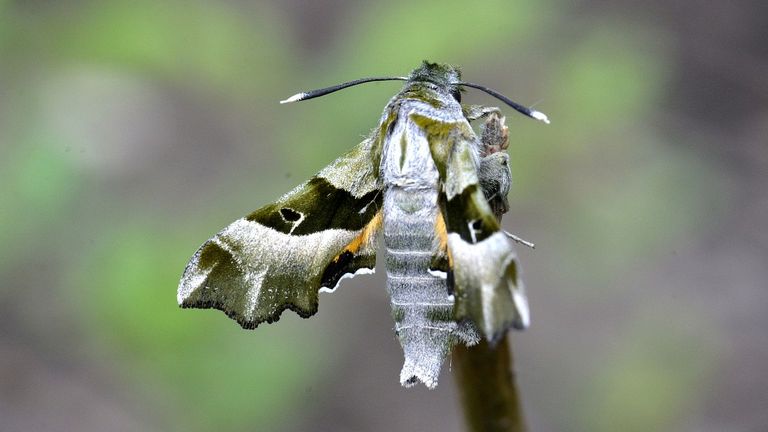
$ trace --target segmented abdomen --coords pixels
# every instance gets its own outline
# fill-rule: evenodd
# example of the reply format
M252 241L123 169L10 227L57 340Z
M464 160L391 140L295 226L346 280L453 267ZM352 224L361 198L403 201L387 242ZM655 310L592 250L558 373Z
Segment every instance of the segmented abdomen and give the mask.
M386 250L387 286L390 296L395 329L405 353L405 364L401 373L401 382L405 385L413 385L418 378L429 387L436 385L440 367L452 346L461 339L473 339L470 335L465 334L453 320L453 297L449 295L445 273L430 270L430 265L436 252L435 223L439 209L437 205L437 188L406 188L390 185L384 194L384 241Z

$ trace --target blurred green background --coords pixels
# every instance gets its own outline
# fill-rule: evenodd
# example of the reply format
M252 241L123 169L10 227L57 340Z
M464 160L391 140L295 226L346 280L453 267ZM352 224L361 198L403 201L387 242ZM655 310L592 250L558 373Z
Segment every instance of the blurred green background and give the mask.
M286 192L362 139L400 84L379 82L301 104L279 105L277 101L294 93L365 76L406 74L424 59L461 65L466 80L488 85L551 116L549 127L508 111L514 184L505 227L538 245L521 253L534 318L531 330L513 335L517 374L532 431L764 431L768 426L768 93L768 9L765 2L627 1L368 1L19 1L0 1L0 431L320 431L463 430L452 376L444 371L438 390L401 389L397 379L403 356L395 338L382 274L346 281L336 293L322 295L319 314L306 321L287 311L279 323L246 332L218 311L178 310L175 291L182 269L199 244L228 223ZM493 105L500 102L470 90L464 102Z

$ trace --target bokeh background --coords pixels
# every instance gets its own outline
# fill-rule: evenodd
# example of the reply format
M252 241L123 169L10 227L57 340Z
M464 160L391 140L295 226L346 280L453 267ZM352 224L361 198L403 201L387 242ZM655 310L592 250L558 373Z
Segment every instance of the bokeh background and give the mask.
M306 321L287 311L279 323L246 332L218 311L179 310L175 291L182 269L199 244L228 223L275 198L313 174L369 133L398 83L373 83L310 102L280 106L277 101L294 93L364 76L405 74L425 59L462 65L466 80L483 83L550 115L548 127L508 111L514 183L506 228L537 244L536 250L520 250L532 308L533 328L512 336L517 374L532 431L768 431L768 3L759 1L708 2L655 0L645 1L361 1L1 0L0 21L0 431L318 431L463 430L456 391L447 366L437 390L402 389L397 382L403 355L393 333L383 275L345 281L337 293L321 295L319 314ZM478 91L468 91L464 102L493 105L500 103Z

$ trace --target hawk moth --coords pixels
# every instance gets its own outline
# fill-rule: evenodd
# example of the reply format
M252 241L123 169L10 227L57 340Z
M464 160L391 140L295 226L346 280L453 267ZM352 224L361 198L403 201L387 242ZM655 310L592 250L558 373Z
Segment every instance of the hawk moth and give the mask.
M462 81L457 67L425 62L406 77L368 78L293 96L282 103L313 98L367 81L405 80L404 88L388 102L377 125L366 139L311 178L277 200L232 223L202 245L185 268L178 289L178 303L185 308L218 308L245 328L255 328L259 323L276 321L287 308L306 318L317 312L319 291L334 291L343 278L374 272L378 235L383 234L388 289L396 331L406 359L399 379L406 387L421 381L429 388L435 387L442 363L455 343L476 344L482 337L494 343L510 328L523 329L529 325L529 311L513 244L518 239L502 230L495 215L506 211L510 178L506 152L507 130L498 109L461 105L462 87L474 87L495 96L523 114L548 123L546 115L520 105L485 87ZM478 138L468 122L487 117L482 138Z

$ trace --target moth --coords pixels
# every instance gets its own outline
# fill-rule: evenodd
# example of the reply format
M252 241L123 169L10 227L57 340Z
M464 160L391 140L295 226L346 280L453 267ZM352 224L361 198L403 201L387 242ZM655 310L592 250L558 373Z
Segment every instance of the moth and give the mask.
M366 78L293 96L280 103L311 99L365 82L391 80L405 81L404 87L386 104L378 124L366 139L308 180L277 200L232 223L203 244L192 257L181 276L177 299L182 308L218 308L248 330L277 320L287 308L306 318L317 312L319 292L333 292L345 278L374 272L378 237L383 236L387 281L395 330L406 359L399 379L406 388L420 382L434 389L443 362L456 343L475 344L482 338L495 343L510 328L523 329L529 326L529 310L514 246L518 238L502 230L496 216L505 211L510 177L506 148L508 132L498 108L461 105L461 93L465 87L481 89L529 117L548 123L545 114L520 105L488 87L461 81L460 70L454 66L425 62L406 77ZM481 138L474 133L469 121L487 118Z

